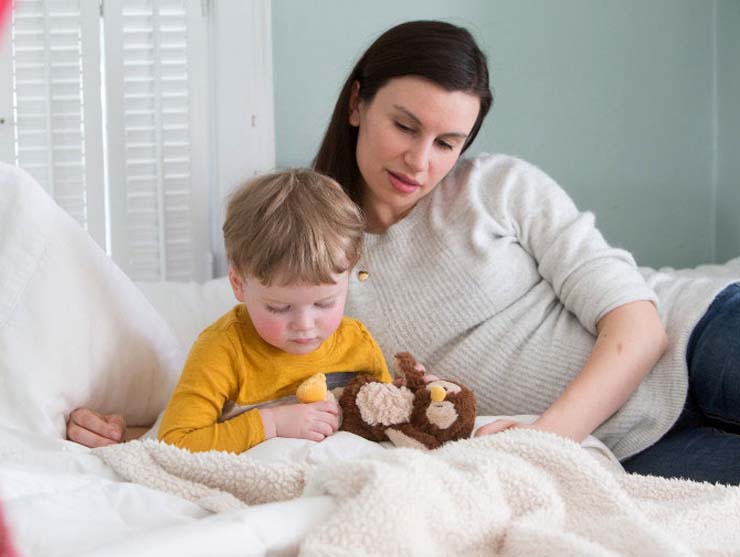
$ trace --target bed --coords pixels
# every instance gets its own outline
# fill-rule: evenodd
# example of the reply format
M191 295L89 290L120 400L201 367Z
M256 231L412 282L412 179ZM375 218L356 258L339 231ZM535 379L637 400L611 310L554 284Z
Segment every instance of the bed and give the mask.
M0 499L12 541L22 555L426 555L558 555L671 554L740 555L740 488L626 475L604 446L591 438L581 446L544 433L516 430L492 437L465 440L432 452L390 448L341 432L321 443L289 439L270 440L241 455L218 453L191 454L156 442L150 433L140 440L94 451L63 439L67 414L79 405L124 415L128 424L153 424L166 402L188 348L199 331L235 303L227 282L222 278L204 284L132 283L26 173L0 163ZM725 264L686 270L643 271L652 278L673 275L740 278L740 257ZM494 418L478 417L477 427Z

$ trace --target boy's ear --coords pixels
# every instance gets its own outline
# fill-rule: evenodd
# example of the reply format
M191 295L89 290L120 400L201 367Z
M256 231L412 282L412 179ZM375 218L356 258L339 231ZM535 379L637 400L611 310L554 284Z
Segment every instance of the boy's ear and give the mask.
M360 116L359 111L360 103L360 99L359 95L360 85L358 81L354 81L351 87L349 102L349 124L354 127L358 127L360 124Z
M239 302L245 302L245 298L246 298L244 293L245 283L243 279L237 271L230 264L228 275L230 284L235 297Z

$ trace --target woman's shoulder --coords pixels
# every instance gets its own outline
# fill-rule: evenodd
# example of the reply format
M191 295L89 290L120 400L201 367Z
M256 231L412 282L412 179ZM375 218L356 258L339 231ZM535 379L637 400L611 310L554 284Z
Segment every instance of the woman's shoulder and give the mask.
M515 156L501 153L482 153L473 157L461 159L447 178L454 182L464 182L468 184L473 184L480 182L479 178L486 178L482 181L488 184L503 182L508 177L529 177L535 180L552 179L536 165Z
M532 198L551 195L546 192L557 189L555 182L545 173L536 166L522 159L506 154L492 154L484 153L474 157L461 159L443 181L428 201L436 211L441 211L449 217L455 218L473 211L477 213L484 213L498 220L508 220L506 213L512 202L519 203L519 197Z

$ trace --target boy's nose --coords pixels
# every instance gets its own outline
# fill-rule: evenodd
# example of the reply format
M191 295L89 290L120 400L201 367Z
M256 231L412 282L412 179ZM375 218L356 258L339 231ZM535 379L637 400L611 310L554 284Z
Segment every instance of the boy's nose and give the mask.
M293 329L299 331L310 330L313 326L313 319L309 312L299 312L294 318L292 322Z

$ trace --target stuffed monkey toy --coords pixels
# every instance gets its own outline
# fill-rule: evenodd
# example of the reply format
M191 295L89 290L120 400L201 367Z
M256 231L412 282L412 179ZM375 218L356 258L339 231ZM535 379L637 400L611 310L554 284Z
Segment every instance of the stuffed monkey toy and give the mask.
M476 405L474 393L462 384L440 379L425 383L423 379L424 369L410 353L405 352L394 355L394 371L404 379L401 386L381 382L367 375L358 375L343 389L338 401L343 415L340 430L351 432L376 442L390 440L394 445L424 449L434 449L446 442L469 437L473 429L476 413Z

